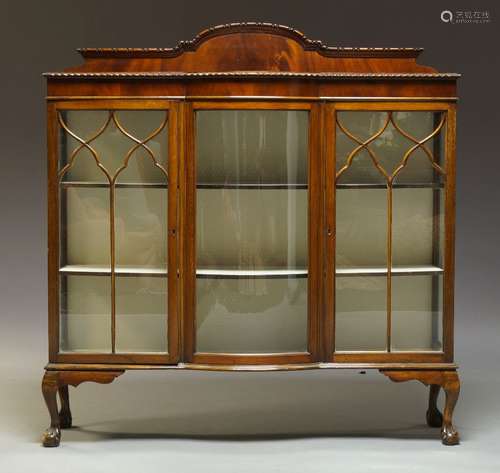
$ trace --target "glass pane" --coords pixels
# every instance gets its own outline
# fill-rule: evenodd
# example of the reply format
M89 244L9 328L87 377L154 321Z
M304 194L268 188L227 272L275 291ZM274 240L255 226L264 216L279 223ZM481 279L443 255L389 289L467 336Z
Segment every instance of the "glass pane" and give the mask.
M197 261L200 268L268 269L291 268L305 269L307 265L307 190L265 189L199 189L197 193Z
M116 346L117 352L167 352L167 279L163 277L133 277L116 277Z
M419 141L427 139L434 131L439 130L432 138L427 140L424 145L427 152L421 146L413 151L409 156L404 170L400 173L396 179L396 184L428 183L443 184L445 176L432 167L431 159L444 170L445 165L444 158L446 130L446 117L442 112L422 111L399 111L392 114L395 125L400 129L396 131L400 137L402 132L409 135L416 140ZM415 144L414 141L408 140L412 148Z
M442 289L443 278L441 274L434 275L404 276L393 278L392 285L392 351L425 351L442 350Z
M308 112L303 111L237 110L221 110L217 111L200 111L196 113L197 153L197 179L199 184L207 183L264 184L307 184Z
M421 111L339 111L336 117L336 273L336 350L367 350L386 349L386 337L387 297L391 302L392 324L392 350L440 350L442 342L442 286L444 231L444 167L445 115L441 112ZM391 292L387 294L387 249L390 242L392 251ZM425 147L414 148L419 141L425 141ZM389 198L389 186L392 186L392 207ZM360 147L369 140L368 149ZM391 229L390 235L386 232L389 224ZM350 328L352 336L345 335Z
M245 278L235 279L213 278L197 278L197 331L196 340L197 352L249 353L307 352L307 278Z
M335 333L335 351L375 351L386 350L387 320L387 280L385 276L362 277L336 277L336 291L335 308L336 312Z
M111 126L108 121L110 117L109 111L105 110L68 110L59 112L60 119L70 132L61 127L59 133L59 170L62 171L67 165L69 167L62 177L63 181L78 181L98 182L105 183L109 182L105 172L96 165L95 155L86 147L81 144L81 140L89 142L91 147L95 150L95 142L91 139L98 136L101 129L105 127ZM98 156L98 159L105 159L104 157ZM75 134L80 140L75 138Z
M60 327L60 350L78 352L111 352L111 320L110 316L111 286L109 276L92 276L60 275L60 310L61 314Z
M71 132L86 142L97 135L89 144L96 153L99 160L109 174L113 176L123 164L128 153L135 147L136 143L128 134L140 141L145 140L151 135L157 132L146 144L158 163L166 169L168 152L168 139L167 112L159 110L124 110L118 111L96 110L68 110L61 113L62 119ZM151 155L143 146L137 148L132 153L127 168L126 176L120 178L121 182L141 182L145 183L164 182L154 166L149 165L153 162ZM95 158L90 150L85 147L76 154L73 164L63 178L64 181L108 182L105 173L96 166ZM61 129L60 142L60 169L67 164L75 150L81 147L81 143L70 134ZM106 125L104 131L98 135L99 131ZM122 127L123 131L118 128L117 123Z
M442 256L444 229L444 190L428 188L420 189L393 189L393 204L392 245L393 252L392 259L394 267L405 266L434 266L442 269L443 265Z
M308 265L307 222L308 195L307 191L308 115L307 111L222 110L218 111L200 111L196 113L197 187L197 270L196 351L201 352L256 353L271 353L307 351L307 269Z
M115 196L116 268L163 268L166 273L167 265L167 189L127 188L116 188Z
M60 194L60 230L61 234L60 257L61 266L72 265L87 265L110 269L110 243L109 188L94 188L72 187L70 188L62 188Z
M433 189L393 189L393 219L392 230L393 266L431 265L433 248L432 242L433 214Z
M387 268L387 189L338 189L336 195L336 269L349 268L355 268L378 267Z
M406 154L415 144L409 137L413 138L418 141L425 139L440 125L441 113L424 111L400 111L396 112L376 111L338 111L337 115L336 140L337 172L345 165L351 153L358 147L359 143L375 137L378 133L382 131L368 146L376 160L388 175L392 175L403 160ZM437 176L429 162L429 158L421 147L412 152L407 162L404 175L399 178L399 184L429 183L437 180ZM358 184L378 182L385 182L383 176L373 163L367 150L362 149L355 153L351 167L353 171L341 179L344 184L354 183ZM435 137L428 140L425 144L429 152L434 154L437 164L442 164L440 159L444 145L445 128L443 126L440 132Z
M70 110L59 112L60 247L61 314L61 349L68 351L166 352L167 278L167 215L168 115L166 110ZM115 316L116 346L112 346L111 325ZM115 263L115 280L110 279L113 259Z

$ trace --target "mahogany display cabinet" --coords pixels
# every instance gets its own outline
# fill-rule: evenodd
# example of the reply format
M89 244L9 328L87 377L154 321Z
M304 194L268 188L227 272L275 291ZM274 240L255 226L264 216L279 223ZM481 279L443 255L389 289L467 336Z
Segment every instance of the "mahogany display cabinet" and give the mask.
M71 427L68 387L87 381L109 383L129 369L249 370L376 369L393 381L417 380L429 386L428 425L440 428L444 445L459 443L451 418L459 393L459 380L453 356L453 328L456 75L417 64L420 48L330 48L288 27L263 23L218 25L173 48L135 49L81 49L85 64L47 75L48 175L49 360L41 387L52 421L42 440L45 446L59 446L61 429ZM445 398L443 416L438 409L437 400L441 388Z

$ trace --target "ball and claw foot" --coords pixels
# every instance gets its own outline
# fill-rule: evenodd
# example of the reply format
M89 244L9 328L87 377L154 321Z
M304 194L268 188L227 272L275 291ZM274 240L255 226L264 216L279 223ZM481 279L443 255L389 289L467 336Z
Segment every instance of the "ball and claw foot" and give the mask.
M448 425L450 426L443 425L441 432L442 443L447 446L458 445L459 443L459 435L458 433L453 426L454 425Z
M44 448L45 447L58 447L60 443L61 433L59 427L50 427L44 432L42 440Z

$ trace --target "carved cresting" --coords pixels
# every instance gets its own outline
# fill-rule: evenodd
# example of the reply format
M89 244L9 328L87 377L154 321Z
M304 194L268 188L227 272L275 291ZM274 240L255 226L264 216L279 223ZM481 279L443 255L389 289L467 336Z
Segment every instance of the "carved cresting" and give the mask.
M111 383L117 377L125 371L53 371L46 371L42 381L42 390L43 396L50 414L50 425L43 435L43 445L46 447L55 447L59 446L61 437L61 428L70 428L72 424L72 418L69 403L68 385L77 386L83 382L90 381L105 384ZM59 392L61 403L61 409L58 413L57 398L57 392Z
M453 424L452 419L454 409L459 396L460 388L460 383L458 375L455 370L444 371L434 370L386 370L382 369L379 371L395 382L402 382L412 380L416 380L426 385L430 386L429 403L429 408L427 412L427 423L432 427L441 427L441 438L444 445L455 445L459 443L459 435ZM445 391L445 405L443 417L437 408L436 402L440 387Z
M393 48L371 47L333 47L324 45L321 40L312 40L299 30L283 25L266 22L240 22L220 25L205 29L198 34L191 40L179 42L177 46L170 48L81 48L77 50L83 57L88 58L108 56L121 57L175 57L187 52L194 52L206 41L215 37L241 33L273 34L289 38L299 43L305 51L313 51L327 57L406 57L415 58L424 50L420 48Z

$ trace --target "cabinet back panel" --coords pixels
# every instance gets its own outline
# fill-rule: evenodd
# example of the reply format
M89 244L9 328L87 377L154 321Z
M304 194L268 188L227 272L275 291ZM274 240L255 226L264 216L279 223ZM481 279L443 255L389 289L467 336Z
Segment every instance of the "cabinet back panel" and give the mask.
M210 111L196 111L197 183L234 183L307 184L308 124L308 112L292 110L212 110Z
M274 353L307 352L307 278L270 279L264 278L224 279L204 279L197 279L197 326L196 351L211 353Z
M197 267L220 268L257 269L307 268L308 252L307 243L308 199L307 190L267 189L263 190L231 189L197 189Z

